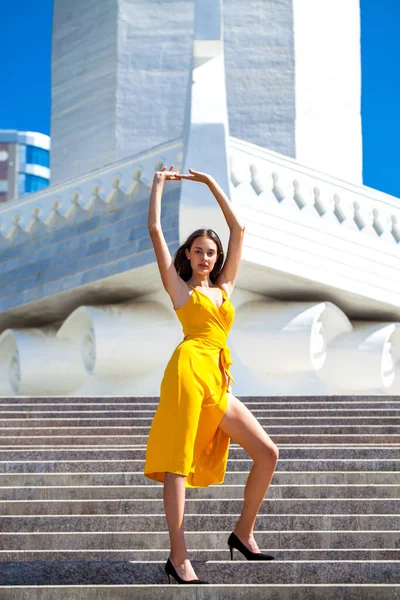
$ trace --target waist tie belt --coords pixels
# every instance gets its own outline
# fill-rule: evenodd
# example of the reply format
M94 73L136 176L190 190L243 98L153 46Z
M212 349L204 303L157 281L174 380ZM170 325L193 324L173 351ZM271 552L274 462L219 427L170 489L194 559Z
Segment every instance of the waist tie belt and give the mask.
M231 374L230 367L233 363L230 352L230 348L226 345L222 346L219 344L217 344L208 337L196 336L185 335L184 339L183 341L200 339L204 344L204 342L209 345L220 350L220 355L221 363L225 372L228 377L228 389L231 381L236 385L236 383Z
M236 383L231 374L230 367L233 363L232 359L231 358L230 350L228 346L223 346L225 347L222 347L220 352L221 362L224 369L228 377L228 388L229 388L231 381L236 385Z

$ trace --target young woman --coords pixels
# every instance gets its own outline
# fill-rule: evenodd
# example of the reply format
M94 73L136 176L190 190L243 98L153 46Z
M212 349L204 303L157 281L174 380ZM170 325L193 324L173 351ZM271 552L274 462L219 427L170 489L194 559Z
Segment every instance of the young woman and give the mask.
M149 208L148 225L163 285L170 297L176 314L182 325L185 337L175 349L165 370L160 390L160 401L152 422L147 445L144 473L150 479L164 483L163 497L171 548L170 555L165 567L170 583L173 576L178 583L208 583L199 581L190 562L184 538L185 487L204 487L224 481L230 439L242 446L254 461L246 483L242 512L228 540L232 560L234 547L250 560L269 560L274 557L261 553L253 535L255 520L275 470L278 459L278 449L248 408L231 393L230 351L225 342L234 318L234 309L230 300L240 264L244 232L244 226L236 216L231 203L215 180L207 174L189 169L189 174L179 174L171 166L169 170L165 167L154 176ZM230 231L227 255L225 262L221 241L213 229L200 229L193 232L172 259L161 228L161 198L165 180L184 180L207 184L220 206Z

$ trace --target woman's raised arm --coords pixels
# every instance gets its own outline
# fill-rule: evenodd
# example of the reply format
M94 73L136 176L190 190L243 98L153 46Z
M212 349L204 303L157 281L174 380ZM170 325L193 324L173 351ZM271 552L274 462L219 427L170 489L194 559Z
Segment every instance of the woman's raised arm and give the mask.
M174 300L179 293L182 281L177 272L162 230L161 223L161 199L165 180L178 180L181 179L180 173L173 171L173 164L168 171L166 167L161 170L156 172L154 176L149 206L148 221L148 226L149 232L153 245L161 278L165 289Z

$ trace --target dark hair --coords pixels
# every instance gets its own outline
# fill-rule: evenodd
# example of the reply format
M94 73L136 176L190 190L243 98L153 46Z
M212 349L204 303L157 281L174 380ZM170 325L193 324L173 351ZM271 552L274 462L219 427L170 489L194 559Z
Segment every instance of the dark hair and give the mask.
M210 279L214 284L221 271L224 260L224 255L222 243L217 233L211 229L198 229L192 233L182 245L177 250L174 257L174 264L178 274L184 281L188 281L192 275L192 269L189 260L186 255L185 250L188 249L189 251L195 239L199 237L206 237L212 240L216 244L218 257L213 269L210 274Z

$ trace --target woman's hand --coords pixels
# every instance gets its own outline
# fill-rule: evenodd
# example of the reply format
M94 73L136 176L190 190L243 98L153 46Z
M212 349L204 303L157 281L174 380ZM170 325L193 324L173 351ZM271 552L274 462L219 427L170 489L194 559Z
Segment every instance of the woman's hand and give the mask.
M166 166L161 169L162 170L156 171L154 178L160 181L173 180L179 180L183 177L182 176L179 172L180 171L174 171L174 165L171 165L168 171Z
M194 170L189 168L189 175L185 175L183 174L181 175L181 179L191 180L194 181L204 183L208 185L213 179L209 174L197 171Z
M158 181L175 180L189 180L203 183L208 185L214 180L209 174L189 169L189 174L183 174L178 171L174 171L174 165L171 165L168 171L166 166L155 173L155 177Z

